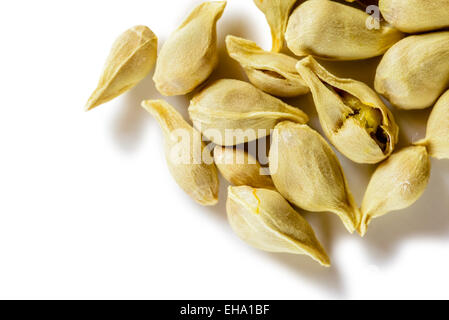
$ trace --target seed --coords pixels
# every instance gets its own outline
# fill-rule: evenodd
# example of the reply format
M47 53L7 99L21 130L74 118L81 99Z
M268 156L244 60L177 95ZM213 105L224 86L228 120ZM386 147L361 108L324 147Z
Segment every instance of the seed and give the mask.
M383 95L395 106L401 109L424 109L434 105L439 96L449 87L449 32L438 32L427 34L414 36L410 36L402 40L389 49L382 59L376 71L375 84L376 91Z
M155 74L153 79L159 92L166 96L184 95L191 92L208 78L218 64L218 57L216 27L217 22L221 17L226 5L226 1L214 1L212 2L205 2L195 8L185 21L182 24L167 40L162 48L157 62Z
M253 156L242 150L238 149L221 147L222 146L216 146L214 150L214 157L215 163L223 177L232 184L236 186L250 186L256 188L274 189L274 185L270 176L265 171L257 160Z
M390 212L407 208L417 201L425 191L429 181L431 165L428 154L425 147L419 146L414 146L403 149L394 154L387 160L380 165L374 173L370 181L364 197L361 210L363 215L359 231L362 236L366 234L368 225L373 218L377 218Z
M367 22L371 17L363 11L337 2L325 0L308 0L295 9L289 20L285 36L287 44L291 51L299 56L311 55L325 59L334 60L352 60L365 59L381 55L390 47L403 37L402 33L380 21L378 26L371 27Z
M393 115L374 91L364 83L350 79L344 79L338 78L327 71L310 56L297 63L297 70L311 89L313 97L318 113L321 125L327 137L338 150L354 162L369 164L377 163L387 158L393 151L398 139L398 127L395 122Z
M126 31L115 41L108 57L102 74L97 87L89 99L86 106L86 110L90 110L113 99L129 90L135 86L148 75L153 68L156 62L158 41L156 36L147 26L136 26Z
M307 93L309 90L306 84L296 71L296 66L297 60L287 55L279 53L267 52L258 47L256 43L248 40L232 36L227 36L226 41L228 53L234 59L243 67L251 83L263 91L276 96L285 97L293 97Z
M330 261L325 251L320 243L317 239L313 230L306 220L289 205L288 203L278 192L265 189L256 189L246 186L229 187L228 191L227 210L228 219L231 226L235 233L244 241L258 249L270 252L279 252L295 254L306 254L324 266L330 266Z
M254 2L259 9L263 12L269 25L271 30L272 40L272 52L279 52L283 48L284 40L284 33L286 29L289 16L293 7L298 0L254 0Z
M430 1L414 0L379 0L379 7L382 14L386 21L387 21L401 31L409 33L415 33L440 29L442 28L449 27L449 0L434 0Z
M438 100L431 113L428 121L426 138L414 144L426 146L430 155L438 159L449 159L449 90Z
M349 232L353 233L360 220L360 214L349 188L342 168L335 154L325 140L315 131L306 125L297 124L290 122L282 122L276 126L272 136L272 143L269 156L270 171L276 188L288 201L305 210L315 212L323 212L328 211L338 215Z
M176 181L183 190L198 203L207 206L215 205L218 201L218 195L219 183L217 170L210 155L201 139L200 133L190 126L174 108L166 102L162 100L142 101L142 107L155 117L161 127L164 136L165 146L165 153L168 166L170 172Z
M270 130L274 128L277 123L284 120L289 120L300 123L306 123L308 119L307 115L299 109L288 105L282 101L263 92L247 82L237 80L223 79L215 82L209 85L192 99L189 109L189 113L192 120L197 129L206 137L217 145L231 146L259 139L270 134Z

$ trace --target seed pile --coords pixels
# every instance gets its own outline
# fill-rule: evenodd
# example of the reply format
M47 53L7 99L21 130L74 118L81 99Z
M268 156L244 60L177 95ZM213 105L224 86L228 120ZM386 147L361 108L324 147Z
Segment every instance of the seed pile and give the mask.
M200 205L211 206L218 203L219 173L233 185L228 188L227 214L230 225L237 235L251 245L264 251L306 254L324 266L330 266L330 260L311 227L295 208L316 212L331 212L338 216L348 231L365 235L372 219L412 206L426 190L431 171L430 157L449 160L449 31L441 30L449 26L449 0L378 0L379 19L354 6L327 0L254 0L255 5L265 16L271 30L272 52L265 51L252 41L231 35L226 36L226 46L229 56L240 64L250 82L232 79L208 80L219 62L217 46L217 22L224 13L226 1L205 2L195 8L185 20L170 36L157 54L158 38L147 26L136 26L123 33L114 43L97 87L89 99L85 109L90 110L117 97L137 85L155 68L153 80L156 88L164 96L193 94L188 111L193 126L183 118L173 106L162 100L143 100L142 105L159 123L164 137L166 158L170 173L182 189ZM434 106L428 121L426 136L412 145L395 151L398 140L399 128L391 112L384 103L379 93L398 109L423 109ZM340 78L327 70L316 59L340 61L366 59L383 55L377 70L373 89L364 83L352 79ZM339 161L329 143L352 162L378 165L369 183L361 207L356 204ZM312 95L322 129L327 140L306 124L309 118L303 111L279 99L307 94ZM271 138L267 169L255 157L235 147L265 137ZM354 1L363 7L378 1ZM280 52L286 47L297 57Z

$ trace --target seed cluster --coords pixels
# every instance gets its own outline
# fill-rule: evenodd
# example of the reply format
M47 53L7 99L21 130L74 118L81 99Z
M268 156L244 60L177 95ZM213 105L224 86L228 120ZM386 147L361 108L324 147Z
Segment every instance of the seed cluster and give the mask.
M430 157L449 160L449 91L445 92L449 87L449 31L440 31L449 26L449 0L422 1L416 0L346 1L358 3L359 7L328 0L253 0L264 14L271 29L273 44L271 52L265 51L252 41L228 35L225 43L230 57L239 63L247 75L249 82L232 79L208 80L219 62L216 26L226 7L226 1L205 2L195 8L180 26L170 36L157 54L158 39L148 27L136 26L126 31L114 43L97 87L89 99L85 109L90 110L126 92L135 86L155 68L154 81L156 89L164 96L193 94L188 111L193 125L186 121L173 106L162 100L143 100L142 105L158 122L163 133L167 163L171 174L182 189L199 204L209 206L217 204L219 185L218 171L233 185L228 188L227 212L229 223L237 235L252 246L266 251L306 254L324 266L330 266L330 260L311 227L295 208L316 212L331 212L338 216L348 231L365 235L372 219L412 206L426 190L431 171ZM399 128L391 112L378 94L383 95L394 106L401 109L422 109L434 106L428 122L426 138L396 152ZM341 61L366 59L383 55L375 76L374 90L364 83L352 79L340 78L327 70L316 59ZM350 160L357 163L378 165L370 181L360 208L354 200L341 165L329 143ZM311 92L325 138L306 124L309 118L303 111L284 102L280 98L300 96ZM271 138L267 167L262 166L259 159L235 147L265 137ZM360 8L375 3L384 17L376 20ZM280 52L286 45L298 58Z

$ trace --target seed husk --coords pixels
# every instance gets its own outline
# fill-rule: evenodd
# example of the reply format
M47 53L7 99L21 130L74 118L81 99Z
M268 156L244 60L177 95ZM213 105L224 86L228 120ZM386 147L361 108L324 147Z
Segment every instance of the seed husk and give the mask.
M230 56L240 64L246 73L251 83L263 91L272 95L282 97L295 97L309 92L308 87L296 71L296 64L298 60L287 55L279 53L267 52L260 48L255 42L233 36L227 36L226 40L227 50Z
M206 137L217 145L231 146L259 139L268 135L278 122L285 120L289 120L300 123L307 123L308 117L304 112L297 108L291 106L276 98L269 95L258 89L249 83L237 80L227 79L221 79L211 84L204 89L193 98L189 108L189 113L195 127Z
M375 87L376 91L383 95L395 106L400 109L424 109L433 106L438 98L449 86L449 32L438 32L407 37L396 44L386 52L377 69L375 79Z
M397 142L399 129L392 114L375 92L365 84L356 80L339 78L331 74L310 56L297 63L297 70L311 89L321 125L327 137L338 150L351 160L358 163L373 164L384 160L392 153Z
M434 107L430 115L427 126L426 138L414 144L425 146L432 157L439 159L449 159L449 91L447 91L438 101Z
M298 56L305 56L310 55L324 59L335 60L354 60L365 59L381 55L389 48L403 37L402 33L396 29L379 21L379 28L368 28L367 23L371 17L362 10L332 1L326 0L308 0L295 9L289 20L285 36L289 49Z
M254 2L259 9L263 12L270 27L272 38L272 52L279 52L282 50L284 42L284 35L287 25L289 16L297 0L254 0Z
M332 212L339 216L348 231L353 234L359 223L360 219L360 213L351 193L342 168L338 159L333 151L324 139L315 131L306 125L297 124L285 121L277 125L272 136L272 143L269 156L269 163L273 181L277 189L288 201L305 210L315 212Z
M246 242L254 247L265 251L307 255L324 266L330 266L330 261L325 251L320 243L317 239L313 230L306 220L290 206L288 202L276 191L265 189L257 189L246 186L232 187L228 189L227 211L228 219L232 228L239 237Z
M160 52L156 67L155 74L153 79L159 92L166 96L170 96L183 95L191 92L208 78L218 64L218 57L216 24L222 15L226 5L226 1L214 1L210 2L205 2L197 6L177 30L173 32L164 44Z
M398 29L407 33L415 33L440 29L447 27L449 27L449 0L434 0L430 1L416 0L379 0L379 6L380 10L385 20Z
M220 146L216 146L214 150L214 161L219 171L227 181L236 186L250 186L256 188L275 189L271 176L266 173L268 173L253 156L243 150L234 148L228 148Z
M148 100L142 102L142 107L155 117L161 128L164 136L165 146L165 153L168 166L170 172L180 187L192 198L198 203L205 206L211 206L217 204L218 198L219 183L217 170L213 162L212 156L202 141L201 134L188 124L176 110L176 109L163 100Z
M149 74L155 65L157 56L157 48L158 40L155 34L146 26L135 26L122 34L114 43L106 62L97 87L89 99L86 106L86 111L90 110L113 99L129 90L135 86Z
M363 216L359 229L359 233L363 236L366 234L368 225L372 219L382 216L392 211L400 210L409 207L417 201L424 192L429 182L431 165L429 157L425 147L421 146L413 146L401 150L393 155L379 166L374 173L370 181L364 197L361 209Z

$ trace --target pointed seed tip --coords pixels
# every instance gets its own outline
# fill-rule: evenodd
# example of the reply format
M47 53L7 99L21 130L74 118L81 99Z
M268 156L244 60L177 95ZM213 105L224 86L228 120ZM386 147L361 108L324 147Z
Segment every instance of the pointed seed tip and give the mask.
M208 201L200 202L198 203L203 206L207 206L211 207L217 205L219 201L218 198Z
M320 256L315 258L316 261L322 266L327 268L331 267L331 261L327 254L325 252L320 255Z
M146 111L151 112L152 106L152 104L155 102L152 100L143 100L141 103L141 107L146 110Z
M357 228L357 232L362 238L365 237L365 236L367 232L367 226L364 226L363 224L359 224L361 225Z
M96 104L91 100L89 100L84 107L84 111L87 112L93 109L99 105L97 104Z

